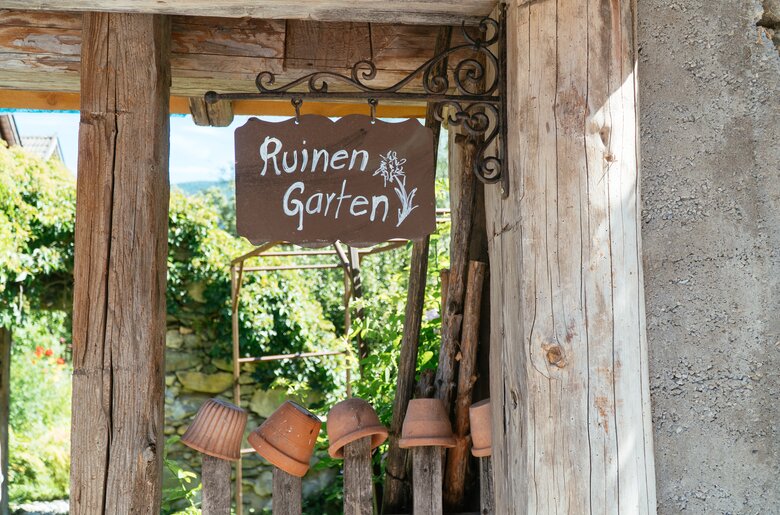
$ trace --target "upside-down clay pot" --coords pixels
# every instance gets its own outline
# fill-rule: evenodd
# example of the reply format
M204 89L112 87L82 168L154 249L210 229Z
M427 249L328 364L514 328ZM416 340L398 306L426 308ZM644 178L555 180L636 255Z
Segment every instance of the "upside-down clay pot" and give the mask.
M349 398L334 405L329 412L327 420L327 430L330 443L328 451L332 458L344 458L343 448L347 444L367 436L371 436L371 446L372 450L385 441L388 435L387 429L381 424L375 411L369 403L359 398Z
M398 444L402 448L406 448L426 446L455 447L455 442L450 421L445 410L443 403L440 399L413 399L409 403L402 427L402 433Z
M306 409L291 401L286 401L273 413L254 431L248 436L248 441L255 451L276 467L294 476L303 477L309 468L309 463L321 426L321 420Z
M194 419L182 437L181 442L193 449L213 457L236 462L240 457L240 447L247 420L247 412L240 408L226 401L219 399L209 399L201 406Z
M476 457L484 457L491 456L492 452L492 443L491 404L489 398L470 405L469 412L472 443L472 454Z

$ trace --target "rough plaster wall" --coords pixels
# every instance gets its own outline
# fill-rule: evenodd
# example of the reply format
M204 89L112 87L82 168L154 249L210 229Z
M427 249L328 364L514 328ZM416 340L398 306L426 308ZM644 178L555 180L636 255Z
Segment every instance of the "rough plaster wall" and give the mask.
M732 514L780 514L780 113L780 57L776 43L780 34L778 0L638 0L643 191L643 242L659 513Z

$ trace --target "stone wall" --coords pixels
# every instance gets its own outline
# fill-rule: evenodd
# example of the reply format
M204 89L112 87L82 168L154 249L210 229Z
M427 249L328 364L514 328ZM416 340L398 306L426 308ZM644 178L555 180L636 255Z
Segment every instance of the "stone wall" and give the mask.
M165 436L183 435L200 406L209 398L218 397L233 403L232 383L232 364L229 360L210 357L208 352L216 336L207 332L198 334L178 321L169 319L166 340L166 357ZM284 390L265 390L255 387L252 376L255 364L243 364L240 378L241 390L241 405L249 414L245 436L260 425L272 412L289 397L306 406L317 399L313 393L303 399L299 396L288 396ZM255 453L243 455L243 489L245 513L257 512L270 507L272 490L272 467ZM194 471L200 476L200 454L178 442L168 446L168 457L186 468ZM337 472L331 468L318 471L310 470L303 480L304 497L317 495L334 477ZM164 475L164 488L179 485L167 468ZM249 447L244 438L243 448Z
M639 0L638 21L642 163L644 263L659 513L715 514L780 513L780 279L780 60L777 45L780 32L778 0Z

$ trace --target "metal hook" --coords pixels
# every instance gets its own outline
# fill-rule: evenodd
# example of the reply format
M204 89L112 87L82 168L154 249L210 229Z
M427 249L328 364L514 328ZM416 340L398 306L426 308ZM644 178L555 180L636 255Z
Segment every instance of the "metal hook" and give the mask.
M370 108L371 124L375 124L376 122L376 109L378 104L378 100L373 98L368 99L368 101Z
M291 98L291 103L295 110L295 120L294 122L297 126L300 122L300 108L303 102L302 98L298 97L295 97Z

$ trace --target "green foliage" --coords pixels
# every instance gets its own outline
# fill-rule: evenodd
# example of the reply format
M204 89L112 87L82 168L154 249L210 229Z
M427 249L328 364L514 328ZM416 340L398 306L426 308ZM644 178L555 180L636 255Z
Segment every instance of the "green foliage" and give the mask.
M179 435L166 439L165 446L165 454L163 458L163 463L166 470L174 479L175 486L164 487L162 493L161 514L166 515L200 515L199 503L197 500L198 494L202 489L202 485L193 471L184 468L177 462L168 458L167 451L171 446L180 440ZM181 504L187 505L184 509L180 508Z

